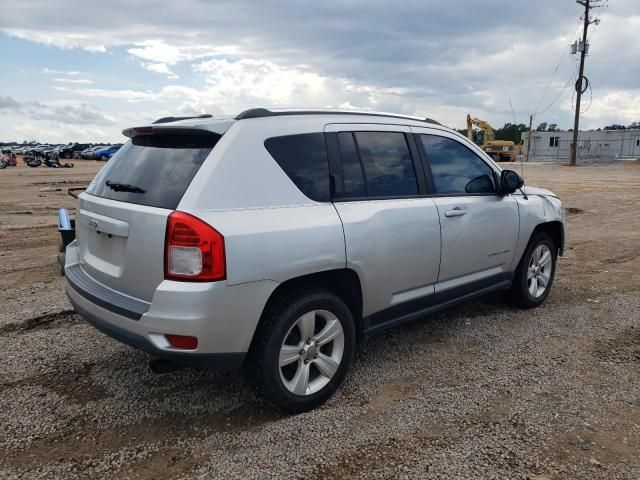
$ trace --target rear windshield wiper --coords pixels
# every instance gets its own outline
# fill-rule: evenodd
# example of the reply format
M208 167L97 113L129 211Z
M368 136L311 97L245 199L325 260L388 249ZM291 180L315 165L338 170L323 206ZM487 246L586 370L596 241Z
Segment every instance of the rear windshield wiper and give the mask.
M118 183L112 182L109 180L105 182L106 186L115 191L118 192L122 191L123 192L141 193L142 194L146 193L146 190L136 186L128 184Z

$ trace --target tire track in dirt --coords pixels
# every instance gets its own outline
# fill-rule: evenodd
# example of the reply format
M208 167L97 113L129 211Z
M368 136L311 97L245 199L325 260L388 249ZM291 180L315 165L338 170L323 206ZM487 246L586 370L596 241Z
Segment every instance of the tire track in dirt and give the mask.
M70 309L59 312L46 314L27 319L21 322L14 322L6 324L0 326L0 336L16 333L25 333L33 330L58 327L60 323L80 323L82 322L79 317L74 313L76 312Z

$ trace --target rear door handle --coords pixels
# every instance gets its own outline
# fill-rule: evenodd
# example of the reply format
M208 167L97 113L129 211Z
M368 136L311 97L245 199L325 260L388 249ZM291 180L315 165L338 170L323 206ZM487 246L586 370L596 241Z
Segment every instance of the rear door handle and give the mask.
M455 207L454 209L446 211L445 214L446 217L457 217L465 215L468 211L459 207Z

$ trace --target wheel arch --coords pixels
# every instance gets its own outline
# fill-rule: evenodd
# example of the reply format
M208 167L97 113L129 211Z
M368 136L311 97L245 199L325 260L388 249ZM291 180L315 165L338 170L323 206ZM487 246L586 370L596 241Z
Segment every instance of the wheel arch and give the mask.
M343 300L351 311L355 324L356 334L358 343L362 338L363 325L362 320L362 290L359 276L353 269L343 268L313 273L292 278L278 285L270 295L264 307L252 339L250 351L254 345L268 314L277 303L287 296L306 288L317 287L331 291Z
M531 238L538 233L541 232L547 233L553 240L558 250L558 255L562 256L564 252L564 227L561 221L554 220L554 221L545 222L537 225L534 229L530 237Z

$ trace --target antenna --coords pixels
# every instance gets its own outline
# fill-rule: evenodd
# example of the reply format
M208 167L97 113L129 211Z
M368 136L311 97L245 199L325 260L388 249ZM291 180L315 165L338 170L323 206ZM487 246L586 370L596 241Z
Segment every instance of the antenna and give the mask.
M517 125L515 113L510 98L508 99L512 114L514 123L514 127L515 126ZM521 175L524 181L524 176L523 157L522 152L521 151L519 157L520 157ZM522 140L521 138L519 145L522 145ZM524 196L525 199L527 199L526 195L522 192Z

